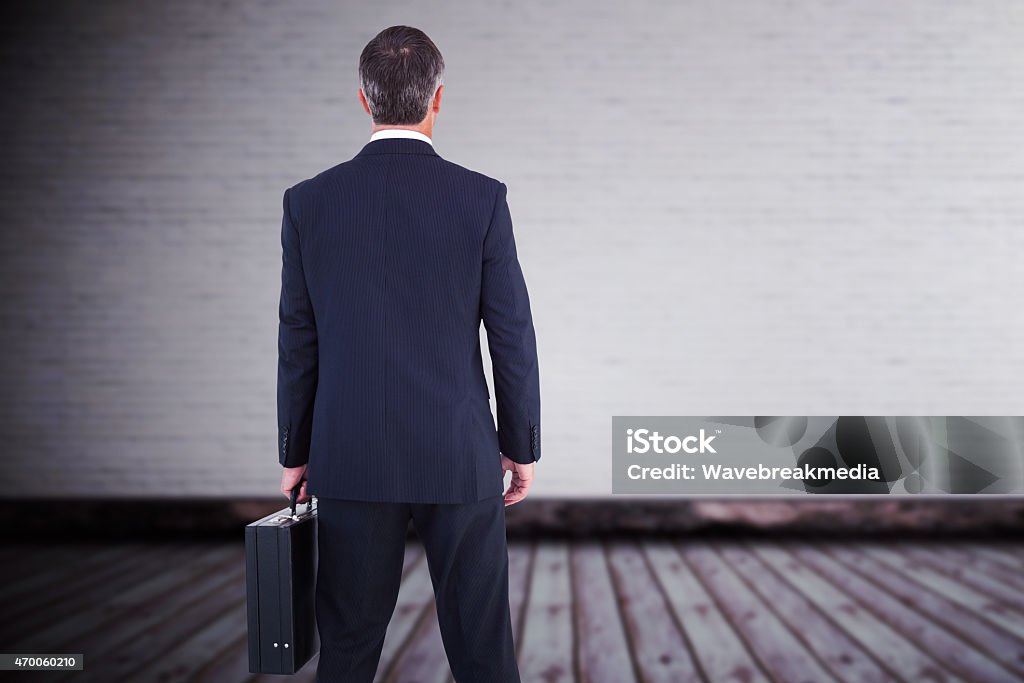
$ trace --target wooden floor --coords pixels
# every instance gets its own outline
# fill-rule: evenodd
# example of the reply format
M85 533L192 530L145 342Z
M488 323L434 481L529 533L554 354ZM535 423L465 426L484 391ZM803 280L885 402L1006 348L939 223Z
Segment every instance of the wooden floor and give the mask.
M524 682L716 682L939 681L1024 681L1024 543L688 540L514 543L510 550L514 622L522 677ZM31 681L282 681L278 676L251 676L247 670L243 548L239 545L179 544L76 544L38 549L7 545L0 550L4 579L0 587L0 652L85 653L86 671L63 675L36 672L21 675ZM431 587L421 551L411 544L398 605L385 642L378 681L440 683L451 680L433 610ZM314 681L316 659L293 679Z

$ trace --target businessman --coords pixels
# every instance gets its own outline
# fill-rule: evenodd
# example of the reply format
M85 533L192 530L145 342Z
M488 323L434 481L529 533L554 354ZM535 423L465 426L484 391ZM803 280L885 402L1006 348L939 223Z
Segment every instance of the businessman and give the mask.
M511 628L504 509L527 496L540 452L540 406L537 352L529 299L517 253L504 183L445 160L433 147L432 133L443 95L443 57L428 36L413 27L393 26L376 35L360 54L358 99L372 120L370 141L353 157L285 190L283 202L278 382L279 457L284 495L301 483L299 501L317 496L319 551L316 608L321 647L316 679L321 683L372 682L402 577L405 542L409 521L424 544L444 647L457 683L519 682ZM480 345L480 322L487 332L498 424L491 413Z

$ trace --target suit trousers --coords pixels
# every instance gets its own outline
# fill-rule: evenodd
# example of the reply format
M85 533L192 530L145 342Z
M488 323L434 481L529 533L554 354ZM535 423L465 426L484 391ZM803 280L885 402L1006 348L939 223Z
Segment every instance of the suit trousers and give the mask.
M393 503L317 498L318 550L319 555L315 605L320 644L317 683L372 683L382 652L385 634L395 608L402 576L407 533L410 519L423 545L434 592L441 637L456 683L520 683L515 655L508 597L509 578L503 495L496 495L476 502L445 504Z

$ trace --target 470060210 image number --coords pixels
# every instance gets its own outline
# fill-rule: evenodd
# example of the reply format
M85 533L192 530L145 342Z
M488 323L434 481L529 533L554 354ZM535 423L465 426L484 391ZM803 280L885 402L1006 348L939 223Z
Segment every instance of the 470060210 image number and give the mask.
M21 656L14 658L14 664L18 667L35 667L72 668L76 666L77 662L76 658L72 656L42 657Z

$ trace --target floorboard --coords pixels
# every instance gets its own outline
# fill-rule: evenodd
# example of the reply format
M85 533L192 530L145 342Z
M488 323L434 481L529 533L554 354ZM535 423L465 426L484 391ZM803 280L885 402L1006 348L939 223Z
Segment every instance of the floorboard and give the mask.
M763 602L816 656L837 680L847 683L881 683L899 679L873 656L871 652L854 639L829 616L828 612L791 585L785 576L759 558L755 551L766 544L761 542L745 547L732 543L717 543L713 546Z
M950 682L1005 683L1024 679L1024 543L1005 542L809 540L713 538L708 539L512 541L509 550L510 609L522 679L531 683L821 683ZM85 672L33 672L32 682L98 681L113 683L143 680L212 683L273 683L282 677L249 673L245 613L244 550L240 543L172 543L5 545L0 590L0 652L84 652ZM429 573L421 547L409 544L397 607L386 635L376 683L453 683L438 628ZM316 656L290 681L314 683Z

